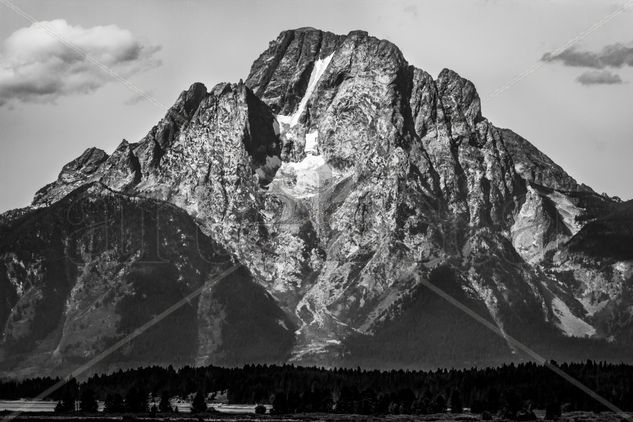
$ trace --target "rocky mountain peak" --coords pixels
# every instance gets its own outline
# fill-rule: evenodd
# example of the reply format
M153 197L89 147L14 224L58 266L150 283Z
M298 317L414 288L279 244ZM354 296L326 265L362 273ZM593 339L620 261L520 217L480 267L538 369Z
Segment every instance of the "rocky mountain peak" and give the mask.
M108 158L108 154L104 151L96 147L92 147L87 149L77 158L64 166L60 175L61 176L65 173L70 173L78 171L82 171L85 173L92 173L97 170L103 161Z
M86 336L78 309L91 303L87 286L103 293L107 277L118 293L101 313L110 339L124 335L129 316L122 310L142 292L160 305L170 300L167 293L202 285L205 291L186 321L193 327L186 340L194 352L184 354L188 363L228 362L226 352L253 346L241 336L236 344L231 332L256 329L255 361L291 360L303 363L417 367L478 365L521 359L512 344L465 319L425 287L428 281L442 288L508 334L531 344L553 358L586 358L582 350L607 350L617 356L631 324L620 320L627 312L633 268L626 238L611 239L631 211L581 185L533 145L510 130L498 128L482 115L480 98L473 83L447 68L436 77L408 63L396 45L358 30L343 36L306 27L282 32L255 61L245 82L217 84L209 90L198 82L182 92L163 118L139 142L122 142L110 156L94 148L65 166L57 180L37 193L34 207L3 216L0 226L7 238L37 239L41 232L40 216L63 228L47 234L42 243L14 245L0 242L0 294L11 299L0 310L0 323L13 338L0 355L40 342L37 357L56 350L74 356L65 345L80 344L92 353L99 345ZM133 247L124 254L110 248L92 259L69 263L63 289L55 286L56 269L47 277L51 246L62 256L76 232L54 214L76 202L87 205L89 228L104 212L94 204L106 203L110 211L115 199L129 213L164 207L168 229L158 244L167 247L171 268L167 279L147 268L134 269L146 248ZM226 285L206 281L220 257L243 265L241 277ZM29 332L34 320L51 311L42 299L55 291L55 318L44 331ZM108 237L93 235L78 240L74 250L83 253ZM15 363L24 368L37 366L35 354ZM152 291L147 286L157 276L163 288ZM202 238L202 251L191 244L196 236ZM132 239L144 238L133 228ZM222 252L210 253L213 244Z
M360 71L363 67L367 70L367 58L373 55L377 56L373 66L380 67L380 60L389 56L397 57L397 60L404 60L399 49L392 43L369 36L366 31L353 31L345 36L308 28L301 28L295 30L283 31L276 40L272 41L266 51L254 62L246 82L253 92L271 107L273 112L284 115L290 114L295 110L307 88L314 65L319 61L323 61L337 51L339 56L334 61L339 69L333 72L334 78L328 81L333 85L340 84L350 72Z
M470 81L460 76L457 72L445 68L439 73L436 83L438 87L438 91L443 100L449 118L464 118L466 123L471 130L475 129L476 123L482 120L480 99L474 84Z
M343 37L329 32L325 32L308 28L303 28L295 30L283 31L269 46L252 65L246 84L254 93L268 104L274 112L282 114L287 113L300 101L300 97L307 87L312 66L317 59L329 56L338 46L342 41Z
M62 169L57 180L39 190L35 195L32 204L34 207L44 206L60 199L67 195L72 190L98 177L102 166L110 156L99 148L92 147L87 149L78 157L65 165Z
M201 100L206 96L207 92L206 86L203 83L197 82L192 84L188 90L184 91L176 102L176 106L178 103L182 103L182 112L188 116L192 115L197 108Z

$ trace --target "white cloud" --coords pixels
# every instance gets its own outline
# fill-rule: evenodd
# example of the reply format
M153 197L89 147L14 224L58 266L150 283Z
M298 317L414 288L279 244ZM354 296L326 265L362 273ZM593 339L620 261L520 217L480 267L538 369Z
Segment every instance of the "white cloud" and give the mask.
M579 67L585 67L601 69L608 67L617 68L625 66L633 66L633 46L618 43L606 46L599 52L595 52L579 50L572 46L558 54L547 53L543 55L542 60L548 62L552 62L557 61L566 66Z
M127 78L132 75L160 65L160 61L154 56L160 47L145 45L135 38L131 32L115 25L99 26L87 28L71 25L61 18L53 21L40 22L16 31L5 40L0 49L0 105L19 101L40 103L53 102L61 96L90 93L113 80L113 77L94 63L96 61L122 77Z
M622 84L623 82L620 76L607 70L598 70L594 71L587 71L580 75L577 79L578 82L584 85L598 85L603 84L609 85L618 84Z

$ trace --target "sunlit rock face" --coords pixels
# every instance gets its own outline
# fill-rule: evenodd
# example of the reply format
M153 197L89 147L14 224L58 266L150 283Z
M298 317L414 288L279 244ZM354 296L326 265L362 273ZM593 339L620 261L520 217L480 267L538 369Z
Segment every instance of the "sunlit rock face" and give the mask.
M198 302L177 324L187 327L179 360L188 363L292 362L389 367L423 367L484 365L529 358L511 346L510 337L518 339L550 359L625 359L631 356L631 293L630 208L581 185L526 140L506 129L497 128L483 116L475 85L448 68L435 77L409 64L396 46L357 30L342 36L305 27L281 33L255 61L245 82L219 84L210 90L198 83L183 92L162 120L139 143L124 142L110 155L91 149L65 167L57 180L37 193L32 208L2 215L0 229L7 239L17 239L18 233L63 227L55 235L59 256L69 253L62 222L55 220L37 227L36 216L104 197L121 199L125 210L159 204L169 210L168 220L158 213L153 221L158 227L169 226L158 244L173 251L163 257L172 267L151 281L156 267L136 266L134 246L126 255L106 249L87 264L73 264L61 280L38 244L3 241L0 290L7 299L0 309L0 322L4 324L3 359L19 368L43 367L43 355L61 369L71 359L81 362L148 315L122 316L121 309L141 297L158 309L183 292L201 288ZM92 315L102 321L68 322L95 294L106 291L109 280L122 287L110 304ZM218 283L204 281L229 262L240 265L240 272ZM468 316L456 304L465 306L494 325L496 333ZM136 352L138 363L166 362L145 349ZM218 252L212 260L208 250L191 244L191 231ZM20 346L38 343L36 354L16 354ZM124 355L109 362L113 367L130 363ZM452 301L437 295L428 284L441 288ZM47 324L35 323L37 315L50 315Z
M94 147L88 149L79 157L65 165L59 175L57 180L45 186L36 193L32 205L34 207L45 206L60 200L73 190L93 180L97 180L102 175L103 169L103 165L109 157L104 151Z

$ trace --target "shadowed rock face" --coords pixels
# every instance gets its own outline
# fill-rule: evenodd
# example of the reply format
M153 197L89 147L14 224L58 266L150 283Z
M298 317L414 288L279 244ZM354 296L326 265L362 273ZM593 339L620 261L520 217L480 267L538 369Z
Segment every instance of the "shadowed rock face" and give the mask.
M167 203L117 193L99 183L84 185L50 207L35 210L19 219L12 228L2 233L0 245L0 289L3 299L1 319L3 330L1 371L9 374L34 376L43 371L56 373L63 372L97 356L103 351L187 296L192 295L180 308L161 318L159 322L95 365L94 371L152 363L166 364L219 363L232 364L239 360L265 362L287 360L293 341L293 323L279 310L274 301L253 279L247 269L240 267L222 279L217 277L233 265L232 258L221 246L203 234L187 213ZM250 311L258 317L243 321ZM238 306L246 300L250 309Z
M418 367L483 365L528 358L510 346L508 335L523 341L550 359L627 359L630 355L630 289L633 267L626 248L602 249L629 220L626 207L581 185L527 141L509 130L497 128L481 114L480 99L473 84L447 68L436 78L408 64L397 46L358 30L344 36L305 28L282 32L256 60L245 83L216 85L209 91L199 83L184 91L162 120L138 143L123 142L111 156L91 149L65 167L57 181L37 193L33 208L3 215L0 228L8 240L38 230L56 230L54 247L35 243L28 248L15 240L3 241L0 291L6 299L0 306L0 322L4 322L3 359L18 368L43 367L54 359L59 370L70 360L81 361L177 299L178 292L203 286L198 305L185 308L170 327L184 327L172 347L181 363L239 363L288 360L304 363ZM136 265L134 247L128 255L101 252L89 265L75 265L62 276L40 256L45 246L61 255L69 253L64 224L54 219L37 226L34 217L103 197L121 198L125 210L153 203L164 204L175 217L155 220L157 227L169 226L158 244L172 249L161 266ZM100 292L111 278L126 287L100 315L107 324L86 320L79 329L65 321L73 318L75 292ZM205 248L195 256L179 229L192 228L225 258L244 265L239 274L208 287L205 280L218 267ZM499 329L495 334L434 293L427 283L438 286ZM136 363L166 362L166 357L154 351L154 337L135 350ZM111 358L111 366L129 364L129 353ZM151 313L135 309L142 299L151 303ZM18 355L16 351L37 343L37 352ZM37 315L52 315L45 323L36 323Z
M526 140L508 129L502 129L506 146L512 155L515 166L515 170L528 182L564 191L580 191L593 192L590 188L584 185L580 185L561 168L548 157Z

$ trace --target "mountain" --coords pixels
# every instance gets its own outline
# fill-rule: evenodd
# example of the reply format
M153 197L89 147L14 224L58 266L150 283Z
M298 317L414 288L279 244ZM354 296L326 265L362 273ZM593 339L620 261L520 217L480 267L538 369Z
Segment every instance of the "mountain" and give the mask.
M86 362L183 298L198 292L181 308L92 367L93 371L155 363L236 365L241 363L292 362L304 364L418 368L479 366L532 359L514 346L513 337L550 360L630 360L633 343L631 205L597 193L576 181L528 141L509 130L497 128L483 116L475 85L448 68L435 77L409 64L395 45L357 30L343 36L308 28L283 31L254 62L245 82L219 84L209 90L198 82L182 93L163 119L137 143L122 142L111 155L93 147L65 166L56 180L36 193L32 206L6 213L0 218L0 325L4 331L0 348L0 370L15 376L62 372ZM436 293L436 287L499 329L493 332Z

